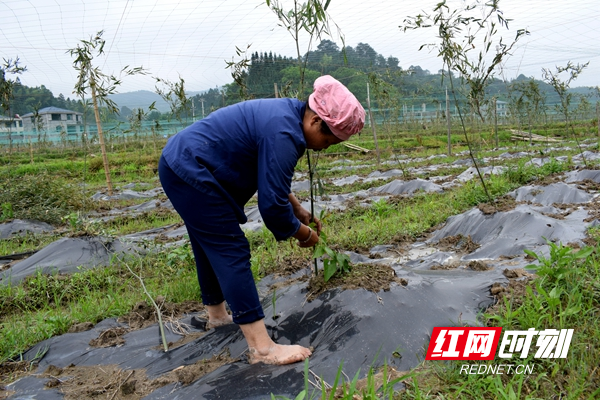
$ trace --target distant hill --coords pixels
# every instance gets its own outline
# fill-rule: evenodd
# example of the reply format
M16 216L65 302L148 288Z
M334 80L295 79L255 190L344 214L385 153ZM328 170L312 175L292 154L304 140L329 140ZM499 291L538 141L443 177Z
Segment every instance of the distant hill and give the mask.
M169 104L162 99L157 93L146 90L140 90L140 91L120 93L109 95L108 98L115 102L118 106L119 109L125 106L131 109L140 108L147 109L154 101L157 110L161 112L168 112L170 109ZM195 92L188 92L188 96L192 96L204 93L204 91L199 91Z
M600 93L596 87L575 87L570 89L571 92L576 93L583 95L589 96L591 99L596 100L600 100L600 96L599 95Z

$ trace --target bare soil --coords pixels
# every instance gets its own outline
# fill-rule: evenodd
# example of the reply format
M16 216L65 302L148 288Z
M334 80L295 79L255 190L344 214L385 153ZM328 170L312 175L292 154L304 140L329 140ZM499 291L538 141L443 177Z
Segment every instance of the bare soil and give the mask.
M0 399L4 399L11 395L12 393L6 390L5 385L9 383L17 380L22 377L30 374L32 369L34 369L35 365L28 361L7 361L0 364Z
M89 343L90 346L95 347L107 347L123 345L126 341L121 337L129 331L129 329L122 327L115 327L106 330L101 333L98 338L92 339Z
M303 269L308 268L312 265L306 257L298 256L287 256L278 264L275 274L281 276L286 276L291 275Z
M493 214L497 212L505 212L513 210L516 207L517 203L513 197L505 195L496 199L493 203L481 203L477 206L480 211L484 214L488 215Z
M483 261L478 260L476 261L472 261L468 263L467 268L468 268L475 271L486 271L491 269L493 268Z
M317 298L321 293L338 287L344 290L349 290L362 288L375 293L382 291L389 291L391 283L395 282L403 286L407 286L408 282L405 278L397 278L394 270L389 265L375 264L357 264L353 265L351 271L346 274L335 274L329 281L325 282L322 270L317 276L313 275L309 281L307 288L307 300L311 301Z
M448 270L457 269L460 265L460 263L458 262L454 262L452 263L432 265L430 269L433 270Z
M110 328L100 333L98 337L90 341L89 345L93 347L106 347L123 345L126 340L122 338L126 333L156 324L158 320L154 306L149 305L145 301L137 303L129 313L116 320L121 323L127 323L128 327L123 326ZM164 298L159 296L156 300L161 309L163 323L170 329L184 336L183 338L175 343L169 343L169 348L177 347L197 338L205 333L195 334L189 332L189 327L177 320L186 314L205 311L205 307L202 303L195 301L188 301L181 303L170 303L164 302ZM74 325L69 330L69 332L78 332L88 330L92 328L93 324L88 322Z
M232 359L228 353L221 353L209 359L199 361L191 365L181 366L159 377L150 380L143 369L131 370L123 370L114 365L96 366L70 366L62 368L51 365L41 375L50 379L45 385L50 388L58 388L67 400L71 399L76 400L87 398L129 399L133 400L143 398L159 388L169 384L176 383L187 385L195 381L204 375L213 371L221 366L238 360Z
M82 323L78 323L73 325L69 328L68 333L75 333L82 332L90 330L94 327L94 324L90 322L84 322Z
M589 179L587 179L582 181L574 182L578 189L583 190L590 193L597 193L600 189L600 183L598 183Z
M516 306L520 306L525 298L527 294L526 288L533 279L535 279L536 275L526 272L523 268L517 269L505 269L503 272L504 276L510 280L506 286L497 282L491 285L490 293L498 299L508 298ZM493 313L499 309L501 302L497 301L495 305L491 306L487 311Z
M437 246L440 251L447 251L451 250L466 254L475 251L481 246L473 241L470 235L466 236L466 237L460 234L443 238L438 242Z
M154 306L153 306L144 301L136 304L129 313L119 318L117 321L123 323L127 323L132 330L137 329L142 329L158 322L158 320ZM155 300L160 307L163 319L176 319L181 317L186 314L197 312L201 312L205 310L204 305L197 301L185 301L181 303L176 303L164 302L164 298L159 297Z
M584 222L590 222L596 219L600 218L600 202L598 198L594 198L591 202L585 204L584 207L588 212L589 216L588 218L584 219Z
M560 183L564 181L564 178L562 178L562 174L558 173L546 176L543 179L535 181L535 185L542 186L547 186L554 183Z

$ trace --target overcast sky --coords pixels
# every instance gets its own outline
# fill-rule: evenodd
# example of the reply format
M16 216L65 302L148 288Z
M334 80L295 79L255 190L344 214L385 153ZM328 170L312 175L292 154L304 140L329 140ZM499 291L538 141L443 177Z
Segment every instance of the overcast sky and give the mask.
M125 77L118 91L155 90L154 76L176 82L181 75L188 91L198 91L232 82L230 72L225 69L225 60L232 60L236 47L245 48L249 43L251 52L272 51L280 55L295 56L295 45L289 33L279 25L275 14L260 0L1 0L0 5L0 56L5 59L19 59L28 70L20 76L22 83L29 86L46 86L56 96L60 93L71 98L76 76L68 50L103 29L106 57L98 60L97 65L106 73L116 73L126 66L147 68L149 75L142 77ZM522 39L498 76L511 80L520 74L541 78L542 67L553 69L570 61L574 63L591 62L574 86L600 86L600 0L499 0L505 18L513 19L508 30L499 31L509 42L519 28L528 28L530 35ZM436 73L443 65L430 50L417 51L422 44L435 42L435 29L404 33L398 28L406 17L430 11L438 1L422 0L332 0L328 13L344 34L346 45L354 47L360 42L369 44L377 53L398 58L403 69L415 64ZM456 0L448 0L450 6L464 4ZM286 9L293 3L283 0ZM307 44L304 40L301 47L305 52Z

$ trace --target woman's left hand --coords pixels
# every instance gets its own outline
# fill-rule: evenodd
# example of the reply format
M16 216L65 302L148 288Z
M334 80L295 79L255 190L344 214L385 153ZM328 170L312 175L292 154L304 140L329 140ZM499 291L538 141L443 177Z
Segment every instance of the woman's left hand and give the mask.
M322 227L321 221L316 217L312 217L310 212L303 208L304 207L299 207L299 209L294 209L294 213L300 222L308 226L314 221L314 228L317 234L320 235Z

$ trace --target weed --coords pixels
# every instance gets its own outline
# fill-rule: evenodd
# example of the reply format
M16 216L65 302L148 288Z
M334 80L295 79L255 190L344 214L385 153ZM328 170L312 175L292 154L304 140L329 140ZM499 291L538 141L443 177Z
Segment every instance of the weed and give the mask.
M83 223L80 214L75 212L71 212L71 213L61 218L62 222L67 222L73 232L76 232L82 227Z
M8 202L5 202L1 204L2 213L0 215L0 220L9 220L13 218L14 218L14 213L12 203Z
M376 226L381 229L385 220L389 217L393 210L393 207L388 203L386 199L381 199L371 204L369 212L359 218L363 220L368 223Z
M16 357L27 348L40 341L65 332L74 323L88 321L95 323L107 318L126 314L137 303L145 299L143 291L138 281L121 260L114 260L108 267L91 269L82 269L71 275L46 275L39 273L26 279L17 285L0 285L0 312L2 335L0 335L0 361ZM147 291L164 293L164 297L174 302L200 299L194 265L178 262L173 266L167 266L166 253L153 253L135 260L135 264L130 264L139 274L144 274ZM174 267L179 272L173 275Z
M524 250L525 253L537 260L540 264L536 265L532 264L525 267L527 269L535 270L537 274L541 276L552 284L558 286L561 280L565 279L575 271L570 266L575 262L581 259L585 259L592 254L593 250L590 246L575 252L570 248L562 245L562 243L556 244L544 238L550 250L550 255L548 258L540 254L535 253L529 250Z
M172 248L167 254L167 258L166 263L168 267L174 268L180 264L187 265L195 265L189 242L186 242L180 246Z
M306 360L304 369L305 387L293 400L315 399L319 398L322 400L331 400L335 399L352 400L359 398L365 400L370 400L397 399L398 393L395 387L398 383L410 378L415 374L401 374L389 367L386 362L381 368L370 367L366 377L359 381L360 371L359 369L351 380L343 371L343 361L339 366L333 384L329 384L320 377L313 373L309 368L308 360ZM270 395L272 400L292 400L282 396ZM313 390L309 391L309 382L314 386ZM309 378L312 375L317 382L312 382Z
M0 187L4 188L0 193L0 202L3 206L3 215L10 212L13 218L38 220L50 223L61 223L64 216L77 211L84 211L90 208L91 202L78 188L65 182L63 179L59 179L46 173L42 173L35 176L25 175L16 180L6 175L0 175ZM6 206L4 204L11 204Z

